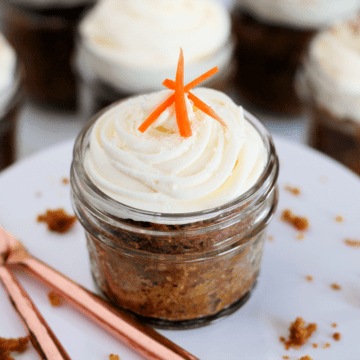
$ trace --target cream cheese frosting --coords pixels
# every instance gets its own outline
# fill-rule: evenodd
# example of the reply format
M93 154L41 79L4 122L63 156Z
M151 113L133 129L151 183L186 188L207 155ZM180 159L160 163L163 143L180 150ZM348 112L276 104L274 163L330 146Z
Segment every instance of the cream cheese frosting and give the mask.
M186 70L185 81L192 79L207 70L215 66L219 66L220 72L228 67L232 57L233 45L230 39L230 15L224 6L214 0L101 0L88 14L80 24L81 43L79 47L77 61L79 69L87 75L99 78L121 90L132 93L160 90L162 81L173 74L181 46L184 50Z
M17 57L15 52L3 35L0 32L0 117L4 109L13 95L15 91L15 87L16 61Z
M267 22L303 28L319 28L333 23L336 21L349 16L360 8L359 0L242 0L238 2L254 15L257 16Z
M256 183L263 171L268 159L267 150L259 133L244 116L242 108L238 106L227 96L219 91L203 88L196 88L192 93L212 107L225 123L226 127L194 107L191 101L186 98L189 117L193 134L187 138L181 137L177 128L175 111L173 106L167 109L143 134L137 129L153 110L157 106L173 92L168 90L135 97L119 103L101 115L94 125L91 133L89 149L85 155L84 167L87 173L94 184L108 196L121 203L138 209L163 213L186 213L211 209L226 204L244 193Z
M304 65L304 72L302 76L306 83L310 88L312 95L317 103L329 110L335 115L341 119L348 118L360 122L360 16L358 12L356 16L345 22L340 22L329 30L322 32L314 38L310 46L309 53Z

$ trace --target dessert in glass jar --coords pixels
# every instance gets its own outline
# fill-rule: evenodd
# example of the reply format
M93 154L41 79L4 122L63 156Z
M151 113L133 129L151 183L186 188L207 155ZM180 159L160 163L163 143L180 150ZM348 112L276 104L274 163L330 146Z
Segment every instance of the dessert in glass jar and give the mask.
M259 273L266 228L277 206L277 192L278 160L271 137L262 124L253 116L238 106L226 95L214 89L202 88L191 90L195 83L184 86L178 69L175 83L167 79L164 83L171 89L133 97L115 103L96 115L79 135L75 143L71 175L72 199L75 212L85 230L93 277L99 288L111 302L129 311L142 320L157 326L167 328L189 328L205 325L236 310L247 301L255 285Z
M338 23L328 30L317 35L311 43L302 68L299 74L299 91L307 105L311 118L310 145L339 161L360 175L360 12L348 19Z
M20 88L22 76L21 70L17 62L17 58L15 52L6 40L4 36L0 32L0 171L9 165L15 160L16 150L16 143L15 138L17 117L20 104L22 97L22 93Z
M356 11L360 6L358 0L315 0L309 1L297 0L293 1L285 0L238 0L232 11L233 17L233 32L237 41L235 56L237 63L237 70L235 82L235 87L243 98L263 109L281 114L296 115L302 112L301 102L298 98L294 86L294 77L310 41L317 32L337 20L347 17Z
M220 71L217 75L206 81L203 85L225 91L234 71L232 60L234 44L231 34L230 15L224 6L213 0L197 0L192 2L185 0L170 1L166 0L133 0L129 1L105 0L96 5L87 15L80 24L76 55L76 67L81 79L81 99L85 113L89 116L119 99L138 94L161 90L161 83L167 77L171 77L175 71L179 47L183 48L186 55L186 68L185 81L192 79L212 67L217 65Z
M71 65L73 53L75 29L83 13L93 5L96 0L56 0L52 1L40 0L4 0L2 5L4 9L4 34L15 49L25 69L26 75L24 85L27 96L40 105L59 110L73 111L77 110L76 79Z

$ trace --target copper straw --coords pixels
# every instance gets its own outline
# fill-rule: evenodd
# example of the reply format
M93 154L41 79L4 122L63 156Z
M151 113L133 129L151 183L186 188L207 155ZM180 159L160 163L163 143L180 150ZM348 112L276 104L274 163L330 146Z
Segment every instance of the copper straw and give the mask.
M0 264L0 280L3 284L4 287L11 302L27 329L32 343L34 347L42 359L47 360L70 360L70 358L43 318L23 288L9 270L4 266Z
M10 234L5 233L7 241L11 249L10 253L7 259L7 264L19 265L27 270L33 275L51 288L75 307L123 342L135 350L149 360L200 360L189 353L150 327L139 323L131 315L126 312L116 308L99 296L89 291L41 261L31 256L20 242ZM4 236L4 230L0 227L0 241Z

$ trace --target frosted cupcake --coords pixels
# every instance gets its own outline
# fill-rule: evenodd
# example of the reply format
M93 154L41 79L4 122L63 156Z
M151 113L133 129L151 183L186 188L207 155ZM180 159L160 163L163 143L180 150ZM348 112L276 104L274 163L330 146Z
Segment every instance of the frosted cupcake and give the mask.
M338 160L356 172L360 175L360 15L358 14L347 21L341 22L330 29L317 35L312 42L301 73L299 79L307 91L304 95L304 87L299 86L307 102L313 122L310 137L311 145Z
M56 0L52 1L42 0L3 0L5 20L4 32L9 41L16 50L25 68L26 76L24 84L27 96L39 104L60 110L75 110L77 98L76 93L77 88L75 76L72 70L71 63L74 46L74 40L75 28L81 16L96 0Z
M179 48L183 48L186 60L186 68L185 81L194 77L217 65L221 71L205 85L225 90L231 72L233 43L230 37L230 17L226 9L214 0L197 0L193 1L181 0L174 1L162 0L103 0L86 16L80 25L80 36L77 54L77 68L87 89L85 93L91 96L88 103L95 106L96 110L126 96L161 89L161 82L174 74Z
M17 64L17 59L14 51L0 32L0 171L12 163L15 159L15 133L18 108L21 98L20 83L21 77L21 73Z
M166 79L166 86L172 89L135 96L113 104L94 116L79 135L75 144L71 175L72 199L76 214L85 229L93 277L100 290L116 305L126 309L142 320L158 326L170 328L185 328L203 326L223 316L231 314L246 302L255 286L259 273L266 228L275 211L277 200L278 159L270 135L258 120L238 106L226 95L216 90L204 88L192 89L194 83L184 86L180 59L175 82Z
M310 1L296 0L238 0L233 11L233 28L237 41L236 57L238 66L236 81L236 87L243 97L256 105L268 110L285 114L297 114L301 112L301 104L294 90L294 76L304 53L310 41L317 32L337 20L347 17L359 9L359 0L314 0Z

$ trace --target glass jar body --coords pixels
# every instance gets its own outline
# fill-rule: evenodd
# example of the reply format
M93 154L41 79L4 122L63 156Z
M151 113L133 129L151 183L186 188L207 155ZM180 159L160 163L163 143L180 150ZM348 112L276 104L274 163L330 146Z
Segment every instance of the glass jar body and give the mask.
M306 52L309 43L317 31L310 29L303 29L294 27L271 24L257 18L240 7L235 7L232 12L233 26L233 33L236 39L235 57L236 61L236 72L234 86L242 97L253 104L267 110L286 115L299 115L303 110L294 88L294 80L296 72L300 65L302 57Z
M75 111L77 106L77 91L76 78L72 68L72 59L74 47L74 39L76 26L84 12L93 5L94 0L83 1L73 6L55 7L38 7L8 0L4 12L4 33L10 43L14 48L24 66L26 75L24 83L25 92L28 97L40 105L53 109L65 111Z
M79 136L74 147L74 155L71 173L72 199L74 210L85 230L90 258L91 270L96 284L112 303L129 311L148 323L165 328L188 328L201 326L209 323L238 309L249 297L259 273L266 228L274 213L277 203L277 192L278 160L271 139L258 121L252 118L263 131L264 140L269 152L268 164L257 184L242 196L229 204L207 211L184 214L161 214L135 209L107 198L105 194L98 190L87 176L83 166L93 122L89 124ZM95 121L101 114L96 116Z
M6 94L2 95L2 101L0 101L0 171L13 163L16 157L16 131L18 114L23 98L23 93L20 87L22 82L22 76L23 74L19 66L14 75L13 84L6 90Z

